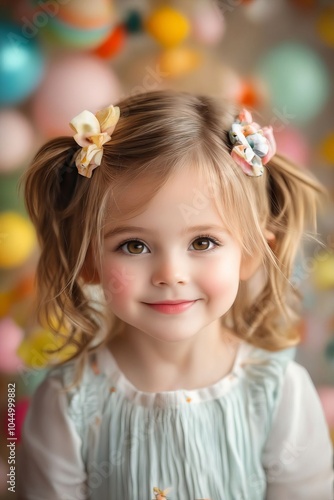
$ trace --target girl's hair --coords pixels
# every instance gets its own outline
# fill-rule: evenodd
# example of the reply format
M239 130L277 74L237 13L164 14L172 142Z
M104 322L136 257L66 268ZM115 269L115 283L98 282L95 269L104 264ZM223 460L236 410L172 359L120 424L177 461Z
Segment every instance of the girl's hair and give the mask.
M205 96L167 90L160 90L129 97L118 103L121 114L110 141L104 145L102 162L89 179L78 174L73 159L79 148L72 137L61 137L51 140L41 148L23 178L27 210L36 228L41 250L37 271L38 298L37 303L39 321L49 326L55 334L66 328L66 344L76 345L77 352L73 357L84 357L122 330L123 321L106 315L106 304L94 298L94 276L87 274L87 262L93 262L92 255L99 259L102 254L102 230L106 220L117 219L117 203L129 185L136 185L136 180L148 178L152 197L176 170L191 165L203 178L201 193L194 193L194 206L187 211L188 217L195 217L200 207L199 201L214 200L225 224L240 242L245 255L261 255L263 273L260 284L252 279L241 283L235 303L221 321L240 338L256 346L270 350L277 350L297 344L300 334L292 327L296 316L296 292L289 281L295 256L307 221L315 224L317 200L323 188L310 174L276 154L266 167L264 175L256 178L246 176L230 157L231 146L227 133L240 110L228 102ZM264 229L274 233L275 240L271 245L265 238ZM142 202L128 216L143 208L149 200L143 196ZM97 332L105 332L100 342L96 342Z

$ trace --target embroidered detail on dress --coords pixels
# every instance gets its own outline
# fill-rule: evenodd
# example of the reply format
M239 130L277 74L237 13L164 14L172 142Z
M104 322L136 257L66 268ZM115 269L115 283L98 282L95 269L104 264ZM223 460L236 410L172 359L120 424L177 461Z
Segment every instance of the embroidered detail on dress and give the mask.
M171 489L172 488L168 488L164 490L162 490L156 487L153 487L153 492L155 496L155 498L151 500L168 500L167 494Z
M189 403L192 401L192 398L188 397L186 397L186 402Z
M91 365L93 372L97 375L101 374L100 373L100 370L97 362L96 355L94 354L91 361Z
M112 393L116 392L117 389L113 386L109 388L109 392Z

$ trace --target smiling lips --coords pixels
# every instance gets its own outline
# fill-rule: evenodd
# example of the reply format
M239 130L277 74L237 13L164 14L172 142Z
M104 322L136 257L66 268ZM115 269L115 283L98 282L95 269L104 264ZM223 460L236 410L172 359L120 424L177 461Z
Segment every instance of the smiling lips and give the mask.
M190 308L196 301L196 300L189 301L183 300L179 300L177 301L167 301L156 303L144 303L144 304L157 311L162 313L169 314L177 314L186 310Z

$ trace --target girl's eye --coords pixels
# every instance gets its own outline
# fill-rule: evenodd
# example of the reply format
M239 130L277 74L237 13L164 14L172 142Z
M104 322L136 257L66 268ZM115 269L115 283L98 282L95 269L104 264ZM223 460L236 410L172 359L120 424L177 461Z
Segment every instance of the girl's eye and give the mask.
M220 246L219 242L214 239L211 237L200 237L193 241L192 245L195 251L205 251L210 250L218 246Z
M138 240L130 240L126 242L125 242L118 247L118 250L122 250L124 253L128 254L137 255L145 253L149 253L144 249L148 250L145 244Z

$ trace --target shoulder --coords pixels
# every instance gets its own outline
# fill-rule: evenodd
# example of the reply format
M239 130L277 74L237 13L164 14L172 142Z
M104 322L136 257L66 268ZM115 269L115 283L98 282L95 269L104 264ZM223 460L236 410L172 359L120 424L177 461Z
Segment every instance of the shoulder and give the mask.
M243 402L248 421L252 428L257 427L261 430L259 440L265 439L270 430L273 418L287 378L293 378L293 372L300 369L293 360L295 353L295 349L287 349L275 352L269 351L252 346L248 344L243 344L241 350L238 363L236 367L236 375L239 380L238 389Z
M75 383L78 367L78 360L70 361L59 366L51 368L43 381L37 389L33 399L35 403L41 409L45 419L45 412L52 413L51 409L54 404L58 404L60 410L71 419L75 426L77 431L81 436L93 418L101 413L101 409L105 392L104 387L105 376L98 368L96 362L96 355L90 355L83 367L82 373L77 383Z
M290 348L275 352L269 351L246 344L244 344L241 353L239 362L237 367L240 375L249 390L255 390L257 387L266 392L267 396L271 398L273 403L278 398L286 377L289 377L291 372L298 371L299 369L303 370L294 360L295 352L295 348Z

